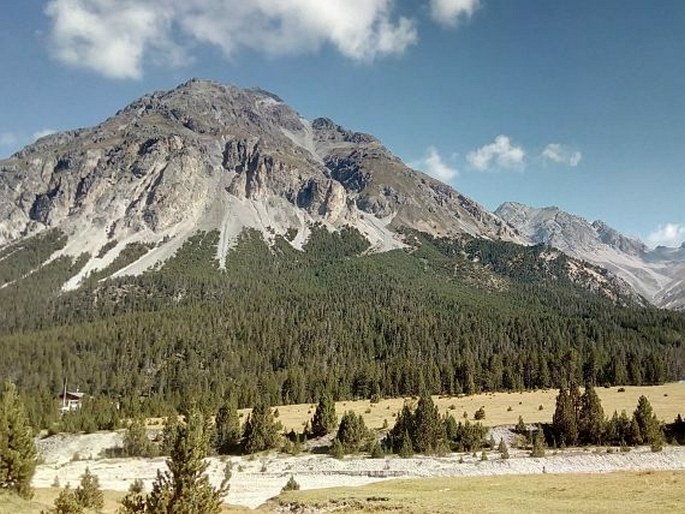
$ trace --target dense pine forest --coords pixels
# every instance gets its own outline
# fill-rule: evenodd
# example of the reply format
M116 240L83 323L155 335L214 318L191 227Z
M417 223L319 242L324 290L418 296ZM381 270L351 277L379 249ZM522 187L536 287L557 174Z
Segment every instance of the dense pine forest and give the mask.
M87 258L58 257L38 267L67 241L56 229L0 250L0 349L0 380L11 380L20 388L35 423L47 423L40 415L66 382L99 399L116 399L125 411L161 414L196 402L213 409L230 396L242 407L262 401L271 404L315 401L324 393L336 399L438 393L447 394L557 387L570 382L593 384L656 384L682 377L685 364L685 315L642 306L618 290L599 295L569 273L569 258L542 246L523 247L509 243L467 238L438 239L419 233L405 233L408 247L380 254L367 252L369 244L354 228L332 233L317 226L301 252L279 235L268 245L257 231L244 231L223 264L216 259L217 232L196 233L169 261L139 276L102 279L150 250L141 244L127 249L107 269L89 277L78 290L63 293L60 286L83 266Z

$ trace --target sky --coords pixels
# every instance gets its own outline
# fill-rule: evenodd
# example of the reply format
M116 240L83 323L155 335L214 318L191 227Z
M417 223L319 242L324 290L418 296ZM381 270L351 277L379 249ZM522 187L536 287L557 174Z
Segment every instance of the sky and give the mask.
M94 125L145 93L173 87L193 77L273 91L308 120L323 115L350 129L371 133L408 164L448 183L493 211L503 201L516 201L538 207L554 205L592 221L599 218L626 234L639 237L650 245L679 246L685 239L685 1L679 0L126 0L27 0L1 3L0 12L0 157L5 157L46 133Z

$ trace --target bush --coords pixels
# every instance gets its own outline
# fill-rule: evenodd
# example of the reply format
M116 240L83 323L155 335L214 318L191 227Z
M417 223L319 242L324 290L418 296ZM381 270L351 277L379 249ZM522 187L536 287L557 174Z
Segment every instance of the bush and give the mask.
M505 442L504 439L500 439L500 444L499 442L498 450L502 459L507 459L510 457L508 447Z
M300 489L300 487L299 483L295 480L293 475L291 475L289 479L282 489L281 492L291 491L295 491Z
M474 414L474 419L477 420L481 420L485 419L486 416L484 407L480 407Z

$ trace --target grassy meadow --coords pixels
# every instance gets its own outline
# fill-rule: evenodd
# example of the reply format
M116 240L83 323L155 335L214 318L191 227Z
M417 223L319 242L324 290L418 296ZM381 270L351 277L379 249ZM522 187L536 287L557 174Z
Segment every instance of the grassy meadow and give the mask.
M436 478L386 481L354 488L336 488L282 493L277 500L281 507L289 508L295 505L302 509L294 512L314 512L306 508L316 507L348 513L369 513L373 512L433 514L461 512L498 513L602 513L619 512L623 514L653 512L685 513L685 472L626 472L599 474L537 475L516 475L489 477Z
M515 424L520 414L526 423L551 422L558 389L536 391L487 393L468 396L435 396L434 399L441 412L450 412L459 422L465 411L471 421L477 408L484 407L486 418L481 422L488 426ZM606 416L611 416L614 410L625 410L630 416L636 406L638 398L642 395L646 396L652 405L657 416L667 422L672 422L679 413L685 416L685 383L671 383L658 386L597 388ZM393 415L399 411L405 401L412 401L411 398L381 399L378 403L372 403L368 400L336 402L336 410L339 417L347 410L351 410L363 416L367 425L372 428L382 428L385 419L391 427L395 421ZM279 420L287 430L301 431L306 423L313 415L316 405L312 404L297 404L278 407ZM244 420L251 409L243 409L239 411Z

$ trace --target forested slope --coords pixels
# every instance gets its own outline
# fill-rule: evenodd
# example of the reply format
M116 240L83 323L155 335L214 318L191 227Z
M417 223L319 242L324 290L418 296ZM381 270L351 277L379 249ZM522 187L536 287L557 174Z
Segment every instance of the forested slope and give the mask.
M364 254L369 244L354 228L332 233L317 227L301 252L279 237L269 246L256 231L245 231L227 257L225 271L216 259L217 232L196 233L166 264L139 276L97 281L94 277L76 291L60 292L60 285L81 267L83 259L59 258L0 290L0 378L14 380L24 392L46 401L67 383L91 394L126 400L144 398L151 410L183 407L191 400L213 405L230 393L241 406L252 406L258 397L274 404L313 401L325 390L337 398L418 394L425 390L439 394L558 386L566 378L602 384L647 384L673 380L682 375L685 334L685 315L643 307L607 285L603 294L591 293L577 274L569 273L578 263L541 245L528 247L473 238L437 239L415 232L404 233L408 248L377 254ZM0 250L0 276L14 279L27 273L5 248ZM24 245L61 245L59 233L30 240Z

